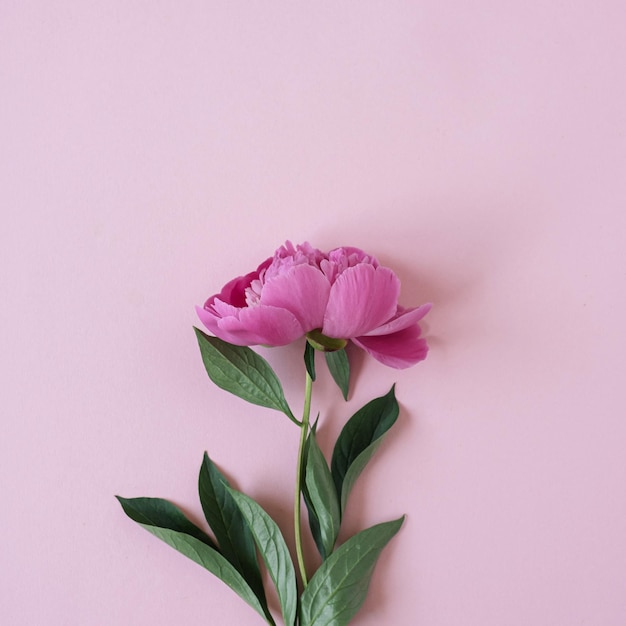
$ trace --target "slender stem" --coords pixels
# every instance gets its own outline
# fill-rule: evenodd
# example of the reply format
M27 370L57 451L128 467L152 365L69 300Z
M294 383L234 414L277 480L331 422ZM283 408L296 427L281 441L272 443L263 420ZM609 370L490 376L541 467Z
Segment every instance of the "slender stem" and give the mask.
M301 431L297 462L295 495L294 500L294 524L297 558L303 585L305 588L308 582L304 560L302 545L301 518L301 484L303 473L303 457L306 440L308 434L309 426L312 385L312 380L307 371L306 376L305 396L302 422L300 427Z

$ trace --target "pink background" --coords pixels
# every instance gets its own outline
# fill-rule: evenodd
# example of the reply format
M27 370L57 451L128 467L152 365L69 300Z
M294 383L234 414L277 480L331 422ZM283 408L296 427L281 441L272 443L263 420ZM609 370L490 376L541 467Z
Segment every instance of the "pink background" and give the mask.
M357 487L348 511L345 534L407 512L407 523L378 563L368 601L353 624L412 626L623 626L626 622L626 429L625 398L626 5L621 1L334 2L126 1L0 3L0 197L3 215L0 240L2 399L0 552L0 622L9 625L259 625L259 617L216 579L126 519L112 495L167 497L200 520L195 479L205 448L240 488L256 498L289 529L297 429L277 413L248 405L214 387L204 374L192 329L195 306L237 274L249 271L287 238L324 247L359 245L399 271L403 304L435 303L425 328L432 350L427 361L405 372L391 370L354 352L356 386L347 407L324 373L316 390L312 410L322 411L321 438L326 452L349 413L396 382L402 418ZM299 407L303 382L299 346L262 351L282 376L289 401Z

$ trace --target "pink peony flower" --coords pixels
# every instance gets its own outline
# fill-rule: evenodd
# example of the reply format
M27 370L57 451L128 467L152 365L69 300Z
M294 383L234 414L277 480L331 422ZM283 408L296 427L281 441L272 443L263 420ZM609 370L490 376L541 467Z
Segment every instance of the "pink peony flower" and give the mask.
M287 242L253 272L230 281L219 294L211 296L197 312L202 322L216 336L235 345L285 345L307 334L316 347L342 347L349 340L386 365L397 368L406 368L425 358L428 350L426 341L420 337L419 322L431 308L431 304L405 309L397 304L401 282L391 269L381 266L375 258L354 247L340 247L326 254L305 243L295 246Z

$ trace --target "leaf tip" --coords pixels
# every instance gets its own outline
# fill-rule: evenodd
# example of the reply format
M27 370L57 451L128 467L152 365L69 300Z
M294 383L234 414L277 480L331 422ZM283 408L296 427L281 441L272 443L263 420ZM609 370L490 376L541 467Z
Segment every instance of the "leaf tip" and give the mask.
M125 513L130 517L132 517L129 512L131 510L132 506L130 500L130 499L117 495L113 496L116 498Z

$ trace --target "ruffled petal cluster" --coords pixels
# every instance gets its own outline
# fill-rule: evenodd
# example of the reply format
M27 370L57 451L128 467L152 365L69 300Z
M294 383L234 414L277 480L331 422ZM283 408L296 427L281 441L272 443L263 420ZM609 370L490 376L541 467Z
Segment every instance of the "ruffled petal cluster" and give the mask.
M380 265L374 257L357 248L343 247L324 253L305 243L295 246L287 242L254 271L228 282L219 294L213 295L197 311L202 323L216 336L235 345L286 345L313 331L334 339L350 340L384 364L396 368L405 368L425 359L428 350L426 342L420 335L419 322L431 308L430 304L406 309L398 305L400 281L393 271Z

